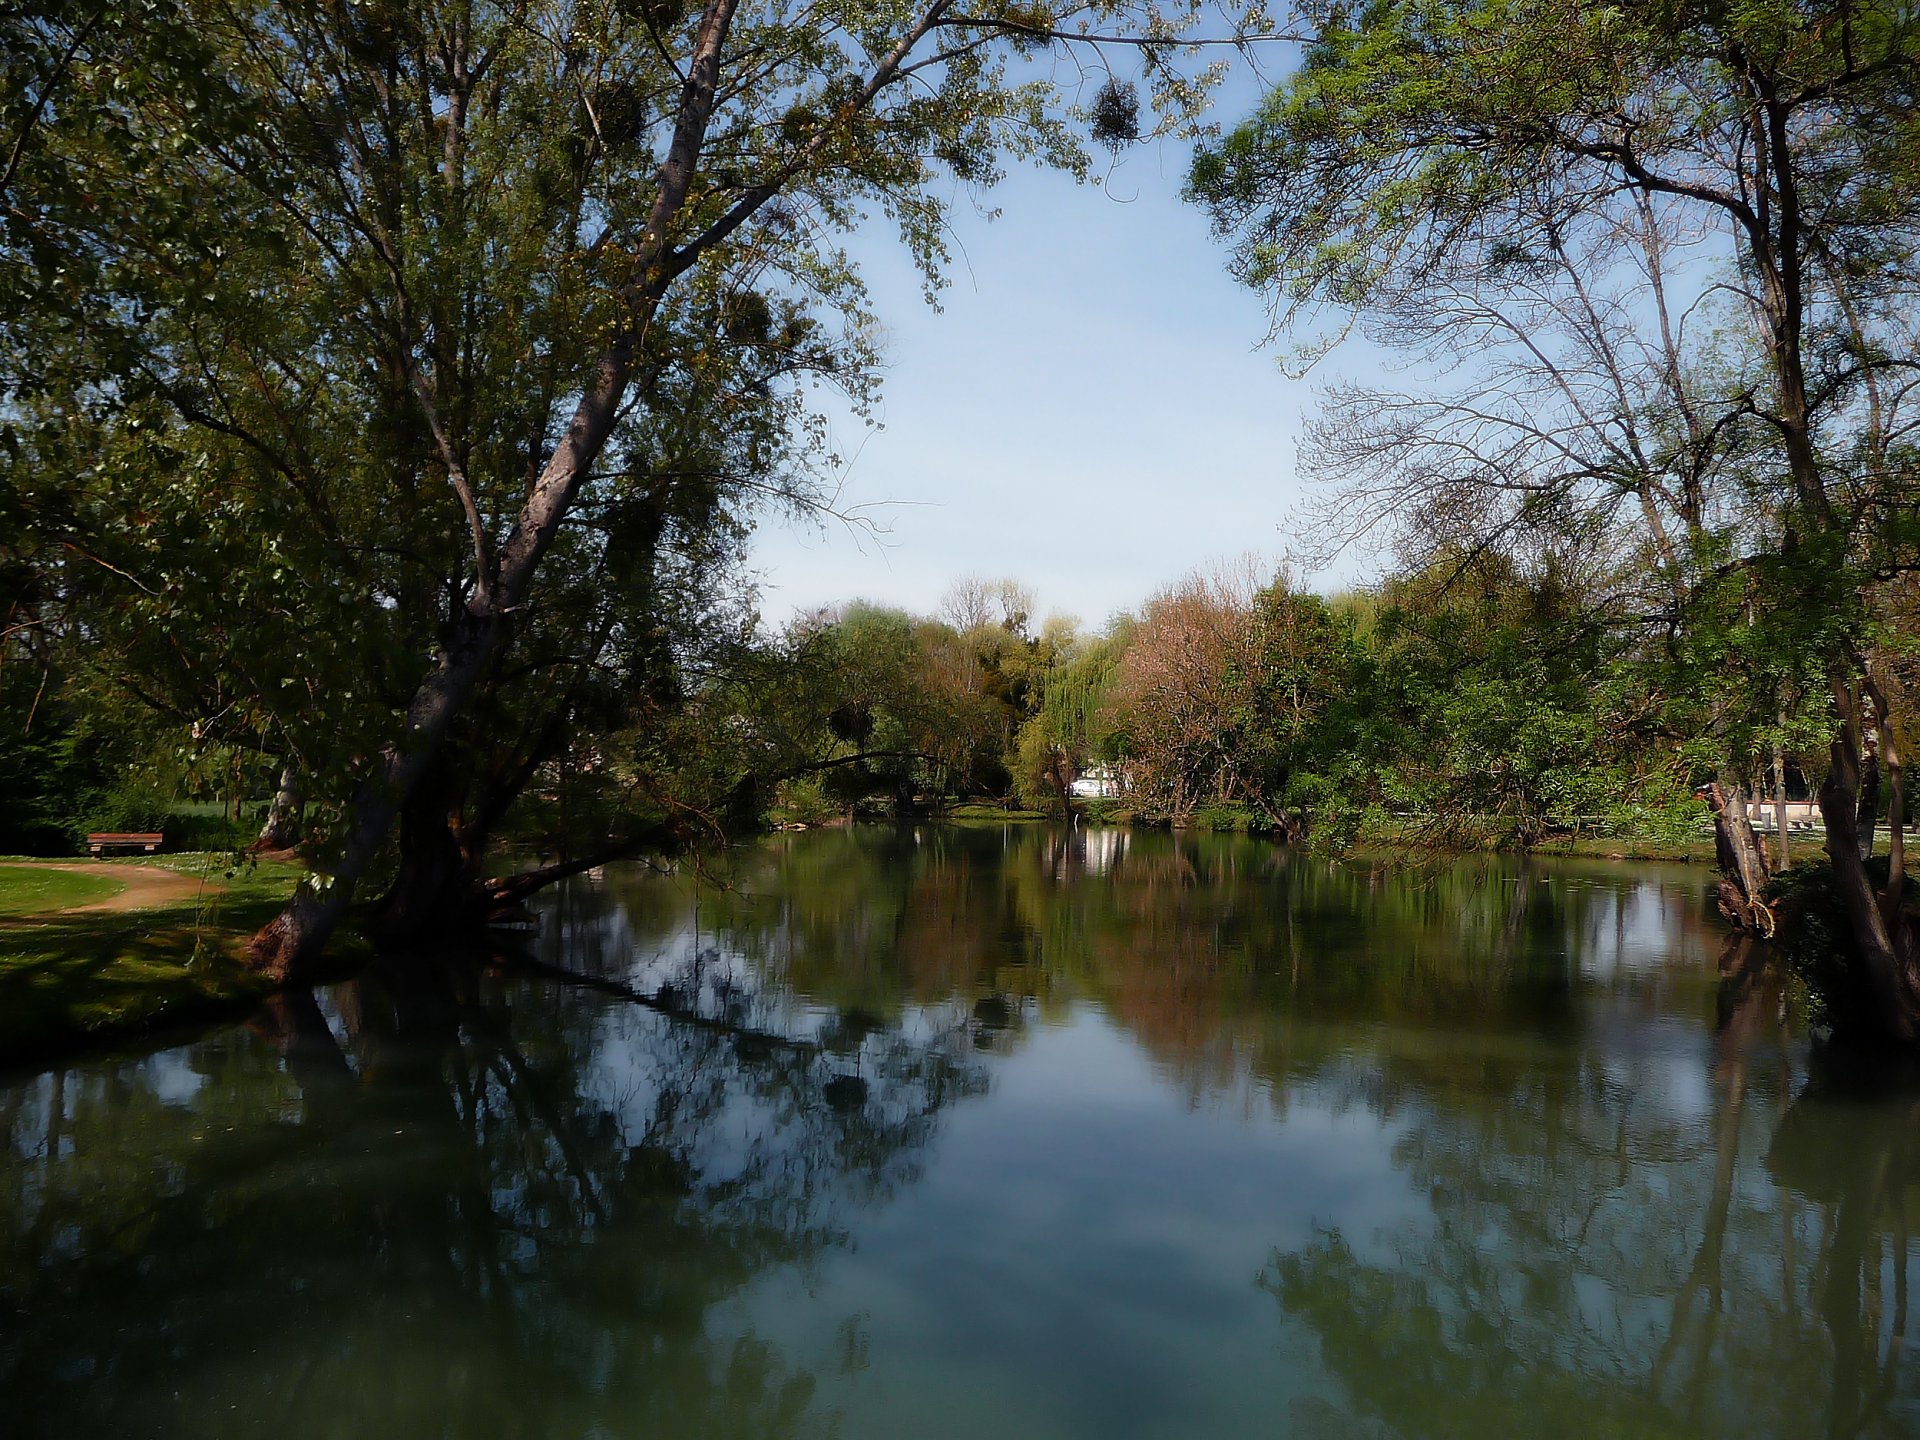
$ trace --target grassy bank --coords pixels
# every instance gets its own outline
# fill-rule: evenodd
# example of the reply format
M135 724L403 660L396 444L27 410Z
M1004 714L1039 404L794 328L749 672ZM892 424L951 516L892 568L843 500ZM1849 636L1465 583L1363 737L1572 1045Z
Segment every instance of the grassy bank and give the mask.
M1033 822L1049 818L1040 810L978 803L957 804L934 819L961 824L988 824L992 825Z
M284 903L302 871L295 865L266 862L231 871L225 855L171 855L105 862L69 869L29 860L0 860L0 1064L34 1059L168 1025L190 1023L244 1010L268 988L241 963L244 941Z
M1397 856L1494 854L1548 858L1578 858L1632 862L1664 862L1713 865L1715 858L1713 841L1677 841L1655 838L1612 837L1551 840L1530 847L1494 843L1478 845L1445 844L1410 836L1382 836L1370 834L1356 841L1346 853L1365 858L1389 858Z

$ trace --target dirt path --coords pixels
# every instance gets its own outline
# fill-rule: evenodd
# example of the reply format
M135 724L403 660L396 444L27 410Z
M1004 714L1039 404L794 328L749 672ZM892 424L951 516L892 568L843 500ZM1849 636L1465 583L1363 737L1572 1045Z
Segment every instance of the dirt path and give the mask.
M224 886L166 868L92 862L20 863L20 868L46 869L97 877L122 883L125 889L107 898L46 913L119 912L149 908L195 897L203 893L217 893ZM45 918L22 916L17 918Z

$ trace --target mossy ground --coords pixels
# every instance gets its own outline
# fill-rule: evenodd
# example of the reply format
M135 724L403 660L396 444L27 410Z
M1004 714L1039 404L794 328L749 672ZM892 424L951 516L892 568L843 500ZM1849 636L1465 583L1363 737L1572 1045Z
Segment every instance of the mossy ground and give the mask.
M960 824L988 824L995 825L1016 822L1029 822L1047 819L1042 811L1023 808L1007 808L991 804L970 803L955 805L936 818Z
M1390 853L1404 851L1529 853L1544 857L1572 857L1636 861L1714 864L1715 847L1712 835L1550 835L1526 845L1513 830L1435 829L1391 822L1367 826L1354 840L1354 849L1366 853Z
M161 868L205 882L180 901L117 911L74 911L66 907L108 900L118 887L102 876L52 870L35 864L0 862L0 946L0 1064L43 1056L165 1025L189 1023L244 1009L271 987L243 965L244 941L284 903L302 872L296 864L261 862L234 867L226 855L169 855L113 862L116 866Z

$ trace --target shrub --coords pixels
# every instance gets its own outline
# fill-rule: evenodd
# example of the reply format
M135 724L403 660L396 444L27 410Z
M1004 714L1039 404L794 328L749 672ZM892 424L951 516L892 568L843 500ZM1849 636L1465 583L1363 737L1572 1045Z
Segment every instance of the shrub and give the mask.
M1863 1022L1875 1002L1866 987L1850 926L1834 891L1831 865L1822 857L1795 864L1770 882L1766 895L1780 919L1779 945L1785 951L1791 976L1805 992L1805 1014L1810 1023L1827 1025L1836 1030L1871 1029ZM1878 889L1887 883L1887 858L1883 855L1869 858L1866 863L1870 882ZM1903 900L1908 907L1920 905L1920 885L1911 874L1906 879Z

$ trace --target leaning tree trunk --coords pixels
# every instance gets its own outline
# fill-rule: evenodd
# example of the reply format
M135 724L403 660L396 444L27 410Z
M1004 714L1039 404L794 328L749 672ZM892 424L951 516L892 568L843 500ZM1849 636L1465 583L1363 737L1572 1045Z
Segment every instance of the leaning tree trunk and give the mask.
M354 890L379 853L400 809L434 765L447 732L490 665L504 620L499 609L476 598L458 613L453 637L409 706L402 741L384 753L374 775L363 784L332 872L302 884L284 910L252 938L249 963L272 979L291 984L310 977L317 968L324 945L351 904ZM522 580L531 580L531 564Z
M1914 927L1895 891L1888 905L1876 894L1866 868L1858 827L1862 773L1859 718L1851 688L1842 682L1834 686L1837 729L1830 746L1830 767L1819 796L1835 895L1848 926L1868 1008L1865 1014L1845 1018L1855 1026L1909 1044L1920 1034L1920 956L1916 955Z
M380 852L397 814L434 762L448 732L492 662L509 616L525 605L538 567L622 411L639 345L670 286L766 207L805 169L822 161L844 133L841 125L816 126L779 167L676 247L720 92L718 81L739 0L705 0L681 78L672 135L654 177L654 192L625 267L633 279L617 293L622 319L588 378L572 419L546 462L497 555L487 555L486 532L450 437L436 432L436 444L463 501L476 552L474 592L455 617L451 636L409 705L401 735L383 754L356 798L334 868L316 884L303 885L289 906L254 938L249 951L254 967L282 983L296 981L315 967L327 939L351 903L353 891ZM949 0L938 0L873 64L865 83L843 101L849 111L867 110L882 91L914 74L907 58L942 24ZM416 377L423 403L432 411L430 385ZM448 115L450 147L459 116Z
M1880 765L1876 738L1863 719L1862 750L1859 793L1855 810L1855 833L1862 855L1871 857L1873 850L1880 798Z
M436 766L400 810L399 861L393 882L375 909L374 926L383 937L418 942L429 938L448 941L477 934L484 928L484 911L477 860L464 847L454 811L454 797L445 763Z
M1723 770L1719 779L1707 788L1707 798L1715 823L1716 861L1721 878L1717 888L1717 905L1724 918L1737 930L1770 936L1774 929L1773 916L1763 897L1770 874L1765 855L1751 824L1746 784Z
M1819 226L1806 223L1801 192L1803 148L1790 139L1797 100L1789 86L1778 86L1761 65L1748 72L1758 98L1742 121L1751 140L1757 192L1769 202L1758 211L1728 206L1740 221L1741 255L1758 280L1762 338L1773 372L1771 422L1777 433L1794 495L1783 513L1782 559L1818 567L1829 567L1847 554L1854 523L1850 506L1833 503L1815 436L1816 406L1805 369L1810 287ZM1920 1034L1920 987L1913 928L1902 915L1892 924L1864 866L1872 832L1863 844L1860 828L1863 781L1861 704L1843 663L1833 676L1833 733L1828 774L1818 794L1836 896L1853 940L1873 1029L1908 1044Z

